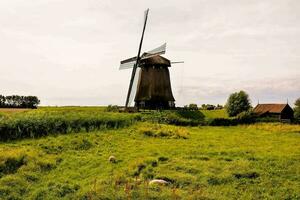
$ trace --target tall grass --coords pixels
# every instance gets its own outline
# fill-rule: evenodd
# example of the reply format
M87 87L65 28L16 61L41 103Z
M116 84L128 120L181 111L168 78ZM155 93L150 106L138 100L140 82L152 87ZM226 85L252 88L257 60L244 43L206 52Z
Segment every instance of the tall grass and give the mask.
M200 110L205 116L206 119L223 118L229 118L229 117L225 109L222 109L218 110Z
M10 117L3 118L0 122L0 140L4 141L23 138L35 138L52 134L64 134L74 132L78 132L85 131L87 132L96 130L118 128L128 126L132 124L136 120L138 115L134 115L104 112L93 109L89 110L85 110L75 109L71 110L67 109L50 109L42 109L38 111L29 111L25 113L16 114Z
M196 126L203 125L205 116L199 111L179 110L168 110L164 111L151 111L147 113L143 113L142 118L144 121L148 121L156 123L160 123L167 124L185 126Z

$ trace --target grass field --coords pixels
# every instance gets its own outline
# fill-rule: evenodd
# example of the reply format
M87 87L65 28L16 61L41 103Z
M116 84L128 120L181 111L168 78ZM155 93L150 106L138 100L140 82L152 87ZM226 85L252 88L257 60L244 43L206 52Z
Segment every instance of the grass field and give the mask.
M16 109L4 108L0 108L0 113L16 113L21 112L28 111L31 109L20 109L22 108Z
M228 115L226 111L224 110L226 109L221 109L219 110L201 110L201 111L205 116L207 119L218 118L228 118Z
M300 199L300 126L284 124L257 124L244 126L222 127L183 127L146 122L136 122L132 125L110 129L104 129L87 132L83 131L60 135L51 135L35 139L26 139L0 142L0 199L166 199ZM34 113L46 112L51 116L50 112L93 113L98 110L103 115L108 114L101 108L44 108L36 110L27 111L10 115L5 117L13 118ZM149 181L156 178L168 181L169 185L148 185ZM108 160L111 155L115 156L117 162L113 163ZM203 115L216 116L210 112Z

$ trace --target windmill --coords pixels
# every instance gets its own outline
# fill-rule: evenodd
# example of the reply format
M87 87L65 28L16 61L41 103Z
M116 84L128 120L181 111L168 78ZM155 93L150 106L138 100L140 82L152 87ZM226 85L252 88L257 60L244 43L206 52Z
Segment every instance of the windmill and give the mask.
M135 101L135 106L139 108L151 108L149 109L158 108L166 108L175 107L175 100L172 93L170 78L168 67L171 67L171 62L167 59L159 55L165 54L166 50L166 43L150 51L145 52L141 56L141 51L148 17L149 9L146 9L144 16L144 24L141 38L140 42L137 56L121 61L119 70L126 69L132 69L130 81L125 106L125 108L128 108L133 100ZM175 62L178 63L183 63L181 62Z

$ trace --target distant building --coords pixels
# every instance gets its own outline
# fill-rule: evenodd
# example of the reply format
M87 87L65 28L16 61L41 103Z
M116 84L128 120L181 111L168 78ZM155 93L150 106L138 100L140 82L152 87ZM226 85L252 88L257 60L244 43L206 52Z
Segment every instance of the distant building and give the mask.
M287 104L259 104L253 109L254 113L258 115L260 117L274 118L280 120L289 120L293 119L294 113L293 109Z

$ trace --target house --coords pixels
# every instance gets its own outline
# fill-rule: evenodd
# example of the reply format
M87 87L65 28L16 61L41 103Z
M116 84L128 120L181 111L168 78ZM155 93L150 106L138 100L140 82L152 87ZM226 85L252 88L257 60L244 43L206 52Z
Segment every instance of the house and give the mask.
M293 109L287 104L259 104L254 108L253 112L259 116L260 117L272 118L280 120L289 120L289 121L293 119L294 113Z

